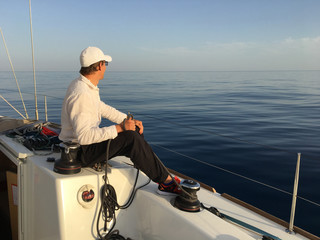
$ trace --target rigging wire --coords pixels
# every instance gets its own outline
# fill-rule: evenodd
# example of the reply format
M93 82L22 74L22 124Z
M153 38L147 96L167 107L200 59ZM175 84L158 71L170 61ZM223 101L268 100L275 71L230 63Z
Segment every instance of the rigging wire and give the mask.
M31 0L29 0L29 8L30 22L30 26L31 42L32 54L33 72L34 88L35 106L35 115L37 121L39 118L38 113L37 96L36 84L35 69L34 52L33 36L32 25L32 19L31 4Z
M29 118L26 108L22 95L17 79L13 65L11 59L7 46L5 40L3 32L1 28L0 27L0 31L2 36L3 42L5 47L9 62L11 66L12 71L15 79L16 83L20 96L25 112L26 116L27 117L23 117L24 119ZM18 112L20 115L22 114Z
M10 105L10 101L9 103L0 93L0 97L10 106L12 107L10 108L12 108L21 116L25 119L27 118L21 114L11 103Z
M42 96L46 97L45 96L55 99L63 100L65 98L61 97L58 97L50 95L38 93L36 94ZM3 90L13 92L17 92L16 90L12 89L10 89L0 88L0 90ZM34 95L34 93L26 92L24 92L24 94L29 95Z

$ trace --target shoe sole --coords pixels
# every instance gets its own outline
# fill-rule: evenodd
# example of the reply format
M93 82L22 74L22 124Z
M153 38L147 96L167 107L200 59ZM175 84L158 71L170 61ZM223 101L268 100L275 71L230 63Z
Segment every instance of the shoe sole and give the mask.
M178 193L168 192L162 191L158 189L157 188L157 192L159 195L168 196L175 196L180 195Z

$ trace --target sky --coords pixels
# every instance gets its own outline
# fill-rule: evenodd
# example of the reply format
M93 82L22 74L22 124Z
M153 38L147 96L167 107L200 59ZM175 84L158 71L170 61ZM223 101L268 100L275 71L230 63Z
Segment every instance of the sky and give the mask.
M96 0L92 1L74 0L31 0L35 65L36 71L78 71L80 67L79 59L80 51L89 46L96 46L102 49L104 53L112 56L113 60L108 67L109 71L256 71L279 70L320 70L320 0L314 0L160 0ZM29 12L29 0L0 0L0 24L15 71L32 71L32 59ZM0 38L0 71L11 71L11 69L2 38Z

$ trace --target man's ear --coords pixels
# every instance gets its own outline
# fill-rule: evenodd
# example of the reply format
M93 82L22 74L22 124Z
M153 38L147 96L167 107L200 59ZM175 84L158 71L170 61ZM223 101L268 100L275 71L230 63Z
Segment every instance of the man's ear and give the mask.
M98 69L96 70L101 70L102 68L103 62L100 62L98 66Z

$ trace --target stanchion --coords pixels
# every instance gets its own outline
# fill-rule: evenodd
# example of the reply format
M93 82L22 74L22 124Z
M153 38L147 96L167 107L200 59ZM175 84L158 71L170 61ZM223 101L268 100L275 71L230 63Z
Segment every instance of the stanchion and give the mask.
M292 203L290 219L289 227L287 231L290 233L293 233L293 228L294 220L296 205L297 193L298 189L299 175L300 163L301 153L298 153L297 158L296 171L295 173L294 186L292 199Z

